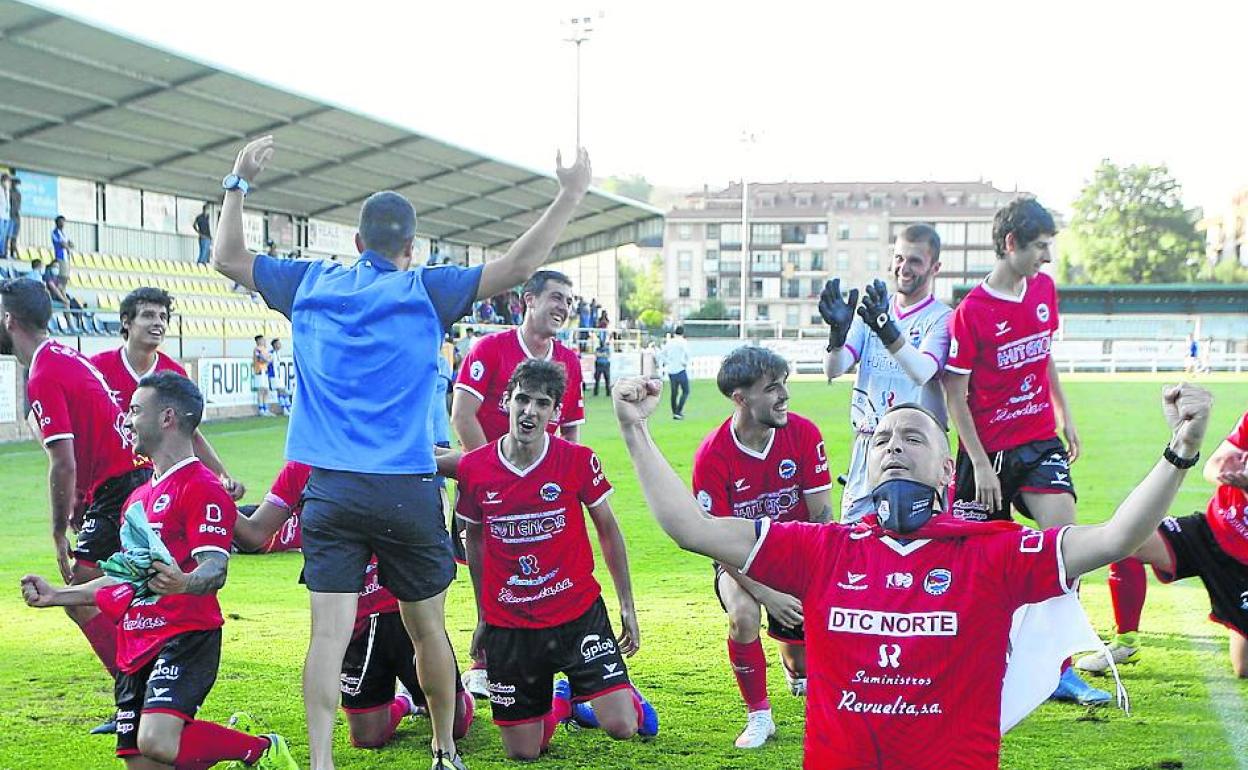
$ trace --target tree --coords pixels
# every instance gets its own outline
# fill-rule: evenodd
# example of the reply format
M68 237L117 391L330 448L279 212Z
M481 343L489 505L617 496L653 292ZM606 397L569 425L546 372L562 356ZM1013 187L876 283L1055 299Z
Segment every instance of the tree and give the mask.
M648 202L654 187L641 175L634 174L624 177L612 176L603 181L602 188L611 193L643 202Z
M625 264L620 264L618 268L618 292L620 297L622 317L638 319L645 310L656 310L662 315L665 310L665 303L663 299L663 282L659 261L655 259L642 265L640 270Z
M1196 229L1196 216L1182 205L1180 185L1163 165L1134 165L1122 167L1104 159L1074 204L1074 216L1069 229L1067 263L1060 266L1068 277L1097 284L1182 282L1193 279L1203 257L1204 244Z
M685 317L689 320L720 320L728 318L726 305L718 298L709 299L697 310Z

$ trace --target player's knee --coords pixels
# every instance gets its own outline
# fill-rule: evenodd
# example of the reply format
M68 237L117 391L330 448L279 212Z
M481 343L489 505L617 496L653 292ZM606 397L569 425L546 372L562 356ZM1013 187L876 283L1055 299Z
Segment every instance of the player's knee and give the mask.
M352 747L360 749L372 749L381 748L387 741L380 732L364 729L353 728L350 733L350 740Z
M177 757L178 751L178 736L163 730L144 729L144 725L140 722L137 740L138 749L143 756L155 762L173 765Z
M751 642L758 637L761 619L760 614L756 608L738 607L729 612L729 633L733 640L739 642Z
M614 714L608 715L602 714L598 715L600 728L614 740L627 740L633 737L637 731L637 718L635 713L628 714Z

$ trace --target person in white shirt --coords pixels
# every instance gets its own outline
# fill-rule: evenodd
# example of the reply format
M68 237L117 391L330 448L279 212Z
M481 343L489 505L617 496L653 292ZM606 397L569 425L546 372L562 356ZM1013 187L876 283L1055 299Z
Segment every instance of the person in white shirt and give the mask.
M671 387L671 407L673 420L684 420L683 410L690 393L690 387L687 369L690 361L690 355L682 324L675 327L673 336L664 344L663 357Z

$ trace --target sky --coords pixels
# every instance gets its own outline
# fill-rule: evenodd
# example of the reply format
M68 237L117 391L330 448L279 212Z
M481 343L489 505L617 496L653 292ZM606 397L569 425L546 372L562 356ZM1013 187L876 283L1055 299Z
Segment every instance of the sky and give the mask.
M44 0L44 4L206 62L411 128L488 155L537 169L553 170L555 149L575 146L576 56L564 18L591 16L595 30L582 48L582 137L598 176L640 174L658 185L696 188L721 186L745 174L751 181L989 180L1002 189L1034 191L1046 204L1066 212L1101 158L1127 163L1165 163L1183 186L1186 204L1214 213L1226 208L1233 192L1248 186L1248 83L1243 30L1248 28L1248 2L1183 1L909 2L879 0L741 3L665 0L400 1L174 0Z

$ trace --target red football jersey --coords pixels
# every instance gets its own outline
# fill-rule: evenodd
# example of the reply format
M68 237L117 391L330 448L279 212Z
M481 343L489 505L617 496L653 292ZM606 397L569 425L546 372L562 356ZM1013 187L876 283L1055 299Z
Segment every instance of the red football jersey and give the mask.
M135 456L132 437L123 428L124 415L120 405L101 372L77 350L50 339L36 350L32 359L27 386L27 395L45 446L61 439L73 439L76 467L76 492L88 502L92 492L105 481L146 465L148 460Z
M1243 489L1226 485L1220 485L1208 503L1206 517L1217 542L1226 553L1242 563L1248 565L1248 496ZM1226 440L1239 449L1248 451L1248 413L1246 413Z
M269 553L300 549L302 545L301 540L300 516L302 496L311 474L312 466L289 460L279 473L270 490L265 496L264 501L290 512L290 516L259 552Z
M809 521L810 517L804 495L829 489L832 483L823 439L817 425L805 418L790 412L787 425L773 430L769 444L760 454L738 442L730 418L705 438L695 454L692 479L696 498L705 511L716 516L733 516L749 519L769 518L781 521Z
M194 456L182 461L132 492L123 508L122 519L141 511L184 573L191 573L197 566L194 554L214 550L229 557L237 511L235 504L216 476ZM118 632L118 666L125 673L134 673L147 663L170 638L185 632L216 629L224 624L216 593L204 595L182 594L154 597L136 602L124 614Z
M302 496L313 469L305 464L289 460L280 472L265 500L291 512L291 516L269 542L263 552L271 552L301 548L301 533L300 520ZM372 614L381 614L399 611L398 600L390 591L379 584L376 557L374 556L366 567L364 588L360 591L357 607L355 633L360 632Z
M1042 272L1027 281L1022 298L999 293L982 282L966 296L952 314L950 322L950 349L946 369L957 374L970 375L968 403L978 437L986 452L992 453L1035 441L1053 438L1056 434L1056 423L1052 403L1048 370L1052 334L1059 328L1058 299L1053 279Z
M756 546L743 571L752 579L802 599L805 620L808 688L804 767L810 770L847 770L871 767L943 770L998 769L1002 691L1012 614L1021 605L1039 602L1069 591L1060 555L1061 530L1036 531L1020 527L972 536L902 542L841 524L773 523L764 520Z
M509 416L504 400L506 385L516 367L526 359L535 357L526 348L519 329L497 332L483 337L471 349L460 365L454 387L465 391L483 402L476 415L488 442L499 439L509 431ZM552 349L547 359L563 364L567 373L567 385L562 403L548 426L548 431L554 435L556 428L578 425L585 421L580 355L557 340L552 340Z
M88 360L103 374L105 380L116 396L123 412L127 410L140 380L144 377L162 371L172 371L184 377L188 375L185 370L176 360L160 351L157 351L155 364L146 372L136 372L131 366L124 352L124 346L116 349L104 351L93 356Z
M551 436L539 460L523 471L516 468L503 457L499 440L465 454L459 464L457 514L466 521L483 526L482 601L485 621L491 625L518 628L547 628L566 623L582 615L602 593L593 575L593 556L581 507L592 508L603 502L613 491L596 454L589 448Z

